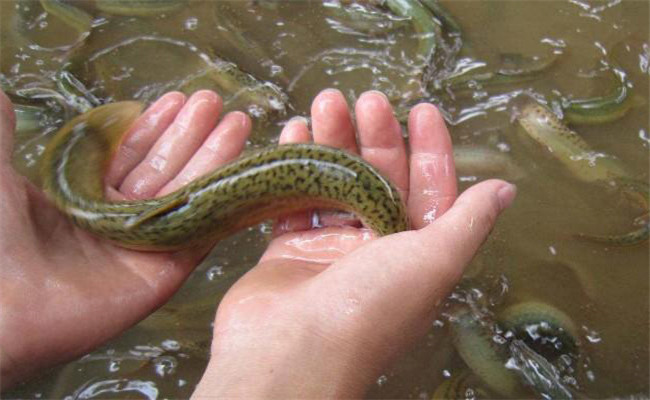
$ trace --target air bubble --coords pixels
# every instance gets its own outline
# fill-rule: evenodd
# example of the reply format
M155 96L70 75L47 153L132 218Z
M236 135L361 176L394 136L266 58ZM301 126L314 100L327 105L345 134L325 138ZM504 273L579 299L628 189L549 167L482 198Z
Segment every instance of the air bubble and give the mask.
M270 75L272 76L276 76L282 73L283 71L283 70L282 66L276 64L272 64L270 68Z
M224 274L222 266L214 266L210 268L209 268L206 273L208 280L213 281L217 279L222 276Z
M161 344L162 348L168 351L176 351L180 350L181 346L179 342L175 340L169 339L168 340L164 340Z
M197 29L198 27L198 19L195 17L190 17L184 22L185 29L190 30L192 31Z
M108 363L108 368L109 372L117 372L120 370L121 362L122 361L117 360L113 360Z
M177 362L175 358L170 356L157 357L154 361L154 366L156 374L162 377L172 374L175 372L177 366Z

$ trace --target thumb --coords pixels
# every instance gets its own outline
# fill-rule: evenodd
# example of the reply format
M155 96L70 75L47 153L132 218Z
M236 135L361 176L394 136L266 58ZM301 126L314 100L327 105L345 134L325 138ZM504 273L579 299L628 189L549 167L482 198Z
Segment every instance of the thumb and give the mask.
M482 182L469 188L460 195L451 208L436 221L418 232L423 236L422 241L425 248L434 248L447 254L447 258L445 262L450 268L459 269L459 275L463 272L464 268L472 259L495 225L501 212L510 206L516 195L516 186L507 182L495 179Z
M0 90L0 163L10 163L13 150L13 138L15 126L15 117L12 103L2 90Z
M465 268L486 238L496 222L499 214L510 205L516 194L515 186L503 181L491 180L477 184L463 192L450 209L437 220L422 229L388 236L371 242L344 258L319 275L316 279L327 281L325 287L334 288L335 293L328 293L329 299L336 299L345 312L336 315L363 315L375 326L381 325L386 332L376 331L377 335L384 332L386 341L395 334L413 338L425 333L434 317L436 309L451 291L462 275ZM350 311L351 304L362 310Z

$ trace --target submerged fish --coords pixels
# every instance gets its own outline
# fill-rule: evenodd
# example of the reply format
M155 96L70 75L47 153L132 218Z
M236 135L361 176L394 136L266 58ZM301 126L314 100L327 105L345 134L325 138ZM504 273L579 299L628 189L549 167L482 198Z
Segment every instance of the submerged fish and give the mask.
M460 306L453 308L450 317L450 327L454 344L459 354L475 376L501 398L521 398L530 396L531 391L543 398L573 398L573 391L562 383L559 372L552 362L529 347L524 341L526 336L548 339L561 353L571 357L578 357L580 352L578 331L572 319L562 311L551 305L536 301L527 301L510 307L497 316L496 322L474 312L470 307ZM461 395L467 390L468 386L462 381L458 379L454 392ZM495 322L507 330L503 332L496 329Z
M567 127L547 108L534 102L529 102L522 107L517 118L526 135L547 148L552 155L559 161L577 178L585 182L612 183L618 188L631 200L640 205L646 212L641 218L642 226L626 234L619 235L603 236L580 234L579 236L591 240L616 245L634 245L648 240L650 229L650 220L647 213L650 208L649 189L649 183L630 178L630 174L619 160L613 157L598 155L578 134Z

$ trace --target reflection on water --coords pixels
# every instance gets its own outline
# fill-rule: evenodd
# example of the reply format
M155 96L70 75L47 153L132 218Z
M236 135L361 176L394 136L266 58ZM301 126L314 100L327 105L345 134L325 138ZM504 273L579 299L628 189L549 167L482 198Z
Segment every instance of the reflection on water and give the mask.
M647 1L439 2L455 21L438 12L438 23L415 22L393 10L362 4L344 7L337 2L188 1L186 6L152 16L120 16L99 11L89 2L81 2L80 10L91 16L91 23L68 24L33 1L0 2L0 30L3 38L0 83L24 106L25 120L17 138L15 159L18 170L33 178L39 156L55 127L90 104L130 98L150 101L170 89L214 88L225 94L231 108L246 108L257 117L254 146L275 142L281 123L294 115L307 115L312 97L325 87L339 87L352 103L364 89L384 90L401 112L424 98L440 106L451 127L464 185L493 176L515 179L520 190L515 206L506 213L449 302L451 308L443 313L417 348L380 376L368 396L383 398L430 398L441 384L468 375L465 362L454 349L449 331L452 306L467 305L484 316L495 317L514 304L537 301L555 307L571 317L580 342L580 356L555 363L560 383L587 397L620 397L649 392L649 282L647 242L635 247L612 247L575 239L574 233L616 234L626 232L640 212L613 190L577 180L545 150L518 136L512 120L513 99L524 93L550 105L556 112L568 114L576 100L606 97L623 81L631 99L620 119L597 124L572 126L595 150L617 158L636 180L648 181L649 10ZM249 230L221 243L169 304L106 346L10 393L8 397L148 397L189 397L207 362L215 306L231 284L256 261L265 245L265 227ZM433 44L432 67L423 68L421 54ZM516 354L526 354L528 344L522 344Z

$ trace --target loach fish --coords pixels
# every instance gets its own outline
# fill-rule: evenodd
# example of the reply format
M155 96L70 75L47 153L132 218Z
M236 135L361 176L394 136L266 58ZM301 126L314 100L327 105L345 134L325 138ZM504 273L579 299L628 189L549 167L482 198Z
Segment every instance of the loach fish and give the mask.
M185 6L187 2L184 0L95 0L95 5L98 10L109 14L127 16L158 17L162 14L175 11Z
M645 214L637 222L642 222L640 227L626 234L609 236L602 236L581 234L577 236L590 240L620 246L637 244L647 241L650 233L650 221L648 217L648 210L650 209L649 188L649 183L632 179L626 169L618 159L596 153L578 134L567 127L547 108L534 102L528 102L519 110L518 121L526 135L545 147L577 178L586 182L595 182L613 184L624 193L629 200L638 204L645 210Z
M123 247L151 251L170 251L216 241L243 228L286 213L320 207L338 208L356 213L365 225L382 235L403 231L409 228L405 206L394 186L370 165L358 157L337 149L313 144L292 144L263 149L232 162L168 195L148 200L111 202L105 200L103 179L106 169L124 134L143 110L139 102L118 102L98 107L73 119L57 132L44 151L40 173L41 184L48 198L78 226Z
M626 76L621 70L613 69L614 74L618 80L618 86L610 93L606 95L591 98L562 101L562 107L564 115L564 120L572 124L599 124L611 122L622 118L632 107L644 105L644 101L638 96L635 96Z
M553 364L558 358L578 358L580 353L578 330L575 324L567 314L551 305L536 301L527 301L510 307L498 315L496 322L476 313L465 305L452 308L450 315L450 325L453 342L460 356L475 376L500 398L518 398L529 397L532 391L542 398L557 398L572 399L576 394L573 389L564 385L557 369ZM538 344L547 342L557 351L550 360L530 348L524 341L526 337L537 340ZM465 383L460 378L452 387L454 392L461 394L476 386ZM495 322L501 327L507 329L503 331L496 328ZM445 387L441 387L441 394L449 390Z

